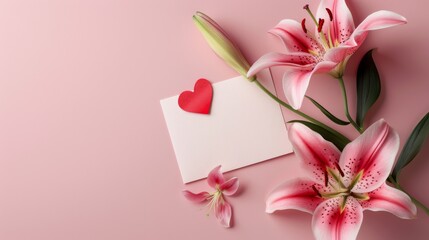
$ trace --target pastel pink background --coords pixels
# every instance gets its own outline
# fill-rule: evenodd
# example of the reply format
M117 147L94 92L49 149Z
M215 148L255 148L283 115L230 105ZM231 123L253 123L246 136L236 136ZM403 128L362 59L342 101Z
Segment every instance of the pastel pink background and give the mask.
M215 82L237 75L214 56L192 23L191 16L197 10L204 11L225 27L242 47L252 61L269 51L282 49L280 43L265 32L283 18L301 19L306 16L301 7L309 1L266 0L262 1L228 1L166 0L162 1L102 0L24 0L1 1L0 8L0 240L33 240L188 239L312 239L310 215L292 210L271 215L264 213L265 199L269 191L284 180L298 175L296 158L291 155L227 173L227 177L238 176L242 185L240 195L228 199L234 207L233 228L224 230L212 216L206 217L202 207L188 203L181 194L182 189L203 190L207 188L205 180L183 186L159 102L161 98L172 96L192 87L196 78L205 77ZM346 77L352 109L354 113L354 78L357 64L363 53L377 46L375 54L383 85L382 98L369 115L370 122L384 117L399 133L403 142L419 119L429 110L428 92L429 86L427 12L429 5L419 1L396 1L348 0L357 24L375 10L389 9L406 16L409 21L407 25L371 33L364 45L348 64ZM420 209L416 220L402 220L388 213L365 212L363 224L358 239L427 239L429 218ZM417 198L428 204L429 145L425 144L422 154L403 172L403 186ZM316 76L308 92L338 115L343 116L338 84L327 76ZM324 119L307 101L303 110ZM351 127L339 128L350 137L357 136ZM309 2L314 9L318 2L314 0ZM287 121L295 117L287 114Z

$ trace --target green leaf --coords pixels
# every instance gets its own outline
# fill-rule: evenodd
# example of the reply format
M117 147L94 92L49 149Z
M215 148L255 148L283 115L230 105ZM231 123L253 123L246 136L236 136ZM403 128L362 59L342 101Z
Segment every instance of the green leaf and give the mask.
M312 98L308 96L306 96L322 113L332 121L337 124L340 125L346 125L350 124L350 122L344 121L336 117L320 104L315 100Z
M392 173L392 176L395 181L398 182L398 177L402 169L406 166L416 157L429 134L429 114L428 112L416 126L410 135L406 143L405 144L396 164Z
M306 121L302 120L294 120L287 122L290 123L299 123L303 124L319 134L326 140L332 142L341 152L344 148L350 141L349 139L343 136L339 135L320 126L311 122Z
M381 90L381 85L379 75L376 66L372 57L372 49L365 54L360 63L357 72L357 105L356 122L359 127L363 128L364 122L365 117L368 111L371 107L377 100L380 94Z

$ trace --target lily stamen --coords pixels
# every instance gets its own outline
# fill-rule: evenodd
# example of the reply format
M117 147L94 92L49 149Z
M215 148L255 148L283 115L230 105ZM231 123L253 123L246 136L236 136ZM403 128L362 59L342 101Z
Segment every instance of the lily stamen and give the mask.
M320 18L319 17L318 30L319 34L322 30L323 26L325 20Z
M328 172L326 171L324 172L325 180L324 178L325 182L325 187L329 186L328 185L329 179Z
M344 190L347 189L346 187L340 178L332 168L327 168L327 171L330 176L334 179L337 184L339 184L340 189Z
M329 16L330 21L331 23L327 25L327 30L328 40L329 48L333 48L335 46L332 40L331 33L331 27L333 20L334 16L333 18L333 14L332 12L329 8L325 8Z
M335 163L335 165L341 176L342 177L344 177L344 173L338 163Z
M329 23L327 27L328 29L327 28L328 35L327 33L328 37L328 41L329 45L330 48L334 48L334 46L330 32L331 32L331 28L330 30L331 27Z
M318 23L315 17L309 7L309 4L307 4L302 8L306 10L316 25L317 27L318 25Z
M333 20L333 16L332 11L328 8L326 8L326 10L329 16L331 23Z
M305 34L306 33L307 35L307 30L305 24L306 19L304 18L301 23L301 26Z
M320 41L322 45L325 49L326 50L330 48L328 41L326 39L324 32L322 31L323 29L323 27L325 20L321 18L319 18L319 22L317 26L318 28L318 32L320 37Z
M307 4L302 8L306 10L312 19L316 26L319 34L320 40L320 42L323 47L325 51L330 48L330 46L326 39L326 38L322 30L323 26L325 20L320 18L319 17L319 21L317 21L314 15L310 9L309 6L309 4ZM305 21L304 21L301 23L303 27L304 32L307 34L307 29L304 30L305 25L304 26L303 23L305 24ZM315 37L314 39L316 39Z
M206 214L206 216L209 216L210 215L210 211L214 208L214 204L217 200L217 195L218 194L215 193L211 194L209 203L206 206L207 209L208 207Z
M315 193L320 197L322 197L321 193L319 192L315 186L314 184L312 187L312 188Z

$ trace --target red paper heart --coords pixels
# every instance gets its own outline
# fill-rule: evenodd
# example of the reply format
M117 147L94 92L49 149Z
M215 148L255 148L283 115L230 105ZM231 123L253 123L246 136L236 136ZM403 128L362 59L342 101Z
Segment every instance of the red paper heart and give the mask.
M185 111L195 113L205 114L209 114L210 112L213 94L213 89L211 84L208 80L201 78L195 83L194 88L194 92L190 91L185 91L180 94L178 101L179 107Z

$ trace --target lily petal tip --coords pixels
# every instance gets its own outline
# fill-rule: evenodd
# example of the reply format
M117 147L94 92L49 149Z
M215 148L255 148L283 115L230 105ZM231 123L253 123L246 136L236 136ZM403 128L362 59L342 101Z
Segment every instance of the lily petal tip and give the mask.
M273 209L268 206L267 206L265 210L265 213L271 214L275 212L276 210Z

